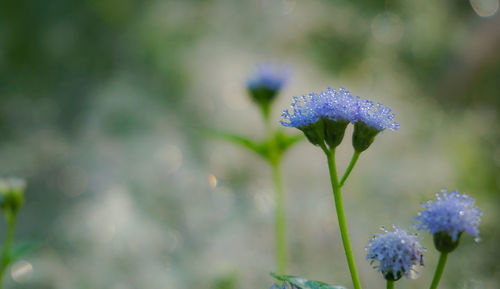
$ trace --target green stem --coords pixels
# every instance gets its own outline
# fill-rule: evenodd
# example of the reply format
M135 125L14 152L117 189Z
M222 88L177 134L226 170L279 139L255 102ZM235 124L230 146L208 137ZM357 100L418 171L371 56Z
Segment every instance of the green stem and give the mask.
M276 254L277 270L278 274L285 274L286 272L287 259L286 238L286 226L285 224L286 220L285 215L284 200L284 196L283 187L281 179L281 172L279 162L272 162L272 173L274 186L275 196L275 222Z
M362 152L354 151L353 155L347 169L346 170L340 182L340 187L342 187L350 174L356 163L361 153Z
M390 280L387 280L387 287L385 288L390 289L394 289L394 281Z
M330 176L333 192L339 225L340 230L344 249L354 288L355 289L361 289L361 287L354 260L348 234L347 226L345 218L343 206L342 202L341 189L338 180L335 162L335 149L328 150L324 145L322 147L325 152L327 156Z
M434 276L431 284L430 289L435 289L437 288L444 270L445 265L447 260L448 253L444 252L442 252L439 259L438 264L436 268Z
M12 213L7 213L6 216L8 229L7 227L7 233L3 248L1 264L0 265L0 289L4 288L3 287L3 279L4 273L11 260L10 259L10 255L14 237L15 227L15 215Z
M277 274L286 274L287 260L286 233L286 227L285 204L283 187L280 164L281 158L278 149L275 135L272 129L269 112L270 107L264 107L263 112L266 130L268 138L269 152L270 154L268 159L272 169L272 175L274 191L275 205L275 236L276 256Z

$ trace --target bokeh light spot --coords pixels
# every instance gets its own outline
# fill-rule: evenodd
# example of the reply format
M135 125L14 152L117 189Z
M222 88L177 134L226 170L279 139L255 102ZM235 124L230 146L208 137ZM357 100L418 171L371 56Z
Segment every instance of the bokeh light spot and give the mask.
M33 274L33 265L28 262L23 260L19 260L21 261L17 261L12 267L11 270L11 276L13 280L19 283L23 283L31 279L31 278Z
M499 5L499 0L470 0L471 5L474 11L481 17L489 17L494 15L498 11Z
M217 179L213 174L209 174L208 176L208 180L210 188L213 190L217 185Z

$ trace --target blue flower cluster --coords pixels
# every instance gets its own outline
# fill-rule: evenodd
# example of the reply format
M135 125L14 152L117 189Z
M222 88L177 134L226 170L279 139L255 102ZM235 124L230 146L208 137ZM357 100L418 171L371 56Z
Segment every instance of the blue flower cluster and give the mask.
M267 89L273 91L279 91L287 81L289 77L289 72L284 69L279 69L275 67L268 63L263 63L259 65L258 64L256 72L247 80L247 88L251 91L259 89Z
M379 131L386 129L396 130L399 128L399 124L394 121L395 115L389 107L384 107L382 103L376 104L369 100L365 100L361 101L358 98L356 116L356 121L365 123L369 126L373 127Z
M482 212L474 205L474 200L465 194L459 194L456 190L450 193L443 189L437 196L437 201L430 201L420 205L426 209L418 213L418 217L413 220L420 222L418 229L428 231L432 234L441 233L446 233L450 235L453 241L457 240L460 233L467 232L478 239L479 231L479 226L481 219Z
M278 284L274 284L268 289L298 289L297 287L287 282L285 282L281 285L283 286L279 286Z
M288 127L293 127L300 128L316 122L322 118L328 119L336 121L343 120L353 123L361 122L380 131L385 129L398 130L399 124L393 120L395 116L392 112L390 108L384 106L380 103L376 105L371 101L367 100L361 100L360 97L354 97L349 91L342 88L337 91L329 87L326 91L318 93L312 93L306 96L300 98L295 97L290 109L283 112L281 124Z
M421 238L415 235L408 234L405 230L393 225L394 231L392 232L388 231L383 228L384 233L376 234L374 238L370 240L366 248L368 251L366 258L371 264L378 260L378 265L373 267L383 274L386 279L396 281L404 275L409 278L411 271L416 272L415 268L419 265L423 266L423 248L419 242Z

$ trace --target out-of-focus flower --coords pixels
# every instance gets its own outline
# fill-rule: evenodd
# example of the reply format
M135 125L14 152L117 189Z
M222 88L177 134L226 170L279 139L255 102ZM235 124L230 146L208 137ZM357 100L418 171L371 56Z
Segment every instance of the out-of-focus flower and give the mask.
M441 192L436 194L438 200L420 204L426 209L418 213L418 217L413 220L419 222L418 229L428 231L434 236L434 241L437 249L442 252L451 252L457 247L461 233L466 232L475 237L479 241L479 225L481 221L482 212L474 205L474 200L465 194L459 194L456 190L451 193L444 189Z
M290 76L289 70L276 67L268 63L259 64L255 72L247 81L247 88L253 100L260 106L265 109L267 109L272 101L286 83Z
M272 285L269 289L297 289L297 287L287 282L284 282L281 286L277 284L276 283Z
M0 195L2 198L0 203L0 207L5 211L8 211L15 214L19 209L22 205L24 201L24 191L26 184L23 179L15 178L9 178L5 179L0 179Z
M418 265L423 266L423 252L424 250L420 243L420 238L418 236L409 234L404 230L398 227L393 225L394 232L387 231L383 228L384 233L375 234L375 237L370 240L366 248L368 251L366 258L372 265L376 260L379 264L373 267L382 273L385 279L393 281L399 280L403 275L409 278L411 271L416 272L415 269Z

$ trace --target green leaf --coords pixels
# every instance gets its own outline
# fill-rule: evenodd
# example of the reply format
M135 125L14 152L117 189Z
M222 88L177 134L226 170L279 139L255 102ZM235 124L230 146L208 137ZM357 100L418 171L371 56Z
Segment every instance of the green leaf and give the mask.
M18 242L14 245L10 255L10 262L12 262L18 259L23 256L32 252L39 247L40 243L39 241L25 241L21 242Z
M267 143L257 143L245 137L235 134L228 132L219 131L211 130L205 130L210 136L215 137L219 139L225 140L241 146L250 150L267 159L269 156L269 149Z
M287 150L292 146L305 138L303 134L296 135L292 136L289 136L280 131L279 130L276 134L275 139L276 137L276 142L281 153L285 152Z
M346 289L345 287L336 285L330 285L326 283L319 281L308 280L304 278L295 276L287 275L279 275L275 273L270 273L270 275L280 281L287 282L292 285L298 288L299 289Z

